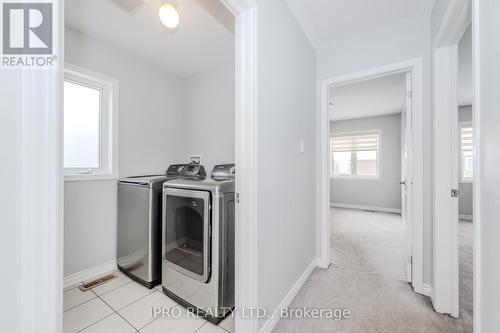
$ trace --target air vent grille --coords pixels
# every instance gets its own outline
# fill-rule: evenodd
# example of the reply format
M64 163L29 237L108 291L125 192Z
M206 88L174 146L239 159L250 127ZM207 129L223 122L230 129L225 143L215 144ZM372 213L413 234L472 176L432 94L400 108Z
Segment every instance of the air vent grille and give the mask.
M145 0L112 0L115 4L127 12L131 14L132 14L139 9L145 4Z
M117 277L115 274L108 274L110 275L103 276L93 280L84 283L78 288L82 291L87 291L91 289L101 285L108 282L113 279Z

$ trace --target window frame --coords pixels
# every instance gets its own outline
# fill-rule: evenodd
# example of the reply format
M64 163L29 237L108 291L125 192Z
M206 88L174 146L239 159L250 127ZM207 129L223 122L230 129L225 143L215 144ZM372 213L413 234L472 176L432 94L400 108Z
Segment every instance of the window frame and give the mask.
M463 171L464 161L463 147L462 136L462 128L467 127L469 127L473 129L473 125L472 121L460 121L459 124L459 144L460 164L459 162L460 179L459 183L463 183L464 184L469 183L473 183L473 177L464 177L464 169ZM473 131L473 135L472 139L474 142L474 131ZM474 174L474 167L473 165L472 171ZM474 153L472 158L474 159Z
M67 81L80 85L100 90L101 94L99 142L99 168L64 168L64 181L80 181L99 180L118 179L118 125L119 103L119 85L118 80L69 63L65 63L63 84ZM64 128L64 109L62 115L62 123ZM62 97L64 100L64 92Z
M356 151L351 151L351 175L333 175L332 172L333 159L332 156L333 153L330 149L330 168L329 173L330 179L335 180L359 180L380 181L382 180L380 166L382 146L382 129L375 129L373 130L357 131L353 131L333 133L330 134L330 138L329 147L331 147L331 139L334 137L340 137L361 135L374 134L378 135L378 145L376 165L376 176L367 176L363 175L361 176L357 175L357 160Z

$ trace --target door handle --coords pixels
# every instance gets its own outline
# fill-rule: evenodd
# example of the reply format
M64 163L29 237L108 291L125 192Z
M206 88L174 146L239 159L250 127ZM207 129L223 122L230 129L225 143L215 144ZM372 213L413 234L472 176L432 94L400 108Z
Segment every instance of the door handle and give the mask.
M406 181L400 181L400 185L406 185Z

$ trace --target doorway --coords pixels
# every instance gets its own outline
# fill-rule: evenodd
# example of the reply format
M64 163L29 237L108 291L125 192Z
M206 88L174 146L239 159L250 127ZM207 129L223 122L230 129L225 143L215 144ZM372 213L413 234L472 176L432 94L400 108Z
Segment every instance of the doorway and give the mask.
M331 241L332 263L337 266L358 267L361 272L372 272L401 281L411 282L411 248L405 244L411 240L411 234L407 233L411 228L411 201L409 197L411 193L411 121L411 72L392 74L354 83L333 86L329 89L330 123L330 169Z
M256 36L255 31L256 25L255 6L244 1L234 0L227 0L222 2L235 16L236 20L235 49L235 81L236 85L235 98L235 111L236 163L242 167L238 169L236 192L242 195L247 199L236 206L236 218L247 223L238 223L236 230L236 255L238 259L236 266L236 285L247 286L241 290L236 290L236 303L238 307L247 306L254 306L256 302L256 241L255 178L256 162L255 157L256 117L255 89L256 67ZM22 83L55 88L62 97L64 56L60 54L59 80L49 81L41 80L37 77L25 76ZM58 301L54 307L50 307L46 310L54 319L52 323L58 332L62 329L62 302ZM57 279L59 288L55 291L58 300L62 300L62 255L55 261L50 263L57 268L53 272L59 272ZM254 332L257 324L255 320L240 321L236 315L235 324L241 332ZM55 234L62 234L62 222L63 190L61 185L59 189L60 196L58 204L59 214L58 223L53 225ZM57 135L51 136L51 143L59 147L62 140L62 122L54 120L53 127ZM48 106L62 115L62 100L55 100ZM58 27L62 28L64 24L64 14L62 6L57 19ZM63 173L58 167L58 173L52 180L62 185ZM63 153L59 148L58 159L53 159L62 165ZM64 46L62 30L59 36L59 45ZM58 241L58 246L62 247L62 235Z
M210 176L216 165L235 165L235 17L220 1L204 3L193 0L184 1L175 6L158 2L136 3L133 9L121 2L108 2L71 0L65 3L64 159L65 185L64 245L65 290L63 300L64 332L92 330L108 326L119 332L166 330L173 324L166 316L152 315L144 308L157 302L170 311L189 311L189 304L208 313L216 306L234 307L234 257L223 257L218 246L234 254L234 248L223 245L219 232L234 246L234 209L230 219L231 234L225 230L225 225L208 206L216 204L207 192L182 193L187 199L181 202L162 200L162 188L180 174ZM198 329L207 324L206 319L229 326L234 326L234 317L225 318L229 312L216 310L202 317L191 328ZM170 28L161 13L168 10L177 12L184 22L176 28ZM219 301L216 287L219 282L224 293L232 297ZM108 280L101 285L80 289L79 284L94 284L96 280ZM191 156L196 156L201 165L177 166L190 163ZM222 273L218 262L227 263L228 269ZM186 213L172 216L171 211ZM180 280L176 274L188 277ZM163 192L173 196L165 187ZM173 227L167 221L176 221Z
M331 253L330 208L332 196L330 192L331 160L331 143L330 104L329 97L331 87L339 87L354 83L361 82L397 74L404 75L408 73L405 77L408 93L408 97L404 127L411 129L406 131L404 142L407 148L401 147L404 155L406 150L406 158L400 160L400 165L404 167L403 178L400 179L403 195L398 199L404 206L405 231L406 267L404 275L409 283L411 281L414 291L426 295L430 294L423 281L423 259L422 182L422 144L423 140L422 131L422 66L421 59L395 64L363 72L325 80L322 83L321 142L319 158L321 170L318 187L320 203L318 234L319 252L319 266L325 268L329 266L332 257Z

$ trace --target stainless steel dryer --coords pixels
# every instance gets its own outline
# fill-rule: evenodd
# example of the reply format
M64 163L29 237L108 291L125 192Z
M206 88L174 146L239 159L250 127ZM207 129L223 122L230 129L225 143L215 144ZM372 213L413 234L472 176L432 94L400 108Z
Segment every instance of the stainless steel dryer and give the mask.
M161 282L161 200L162 186L165 181L179 177L185 166L184 164L176 164L169 167L165 175L139 176L120 179L118 183L117 216L117 263L118 269L135 281L149 288L153 287Z
M163 221L162 244L162 288L165 294L184 306L214 323L220 322L234 307L234 199L235 195L234 164L215 166L211 179L193 174L163 183Z

